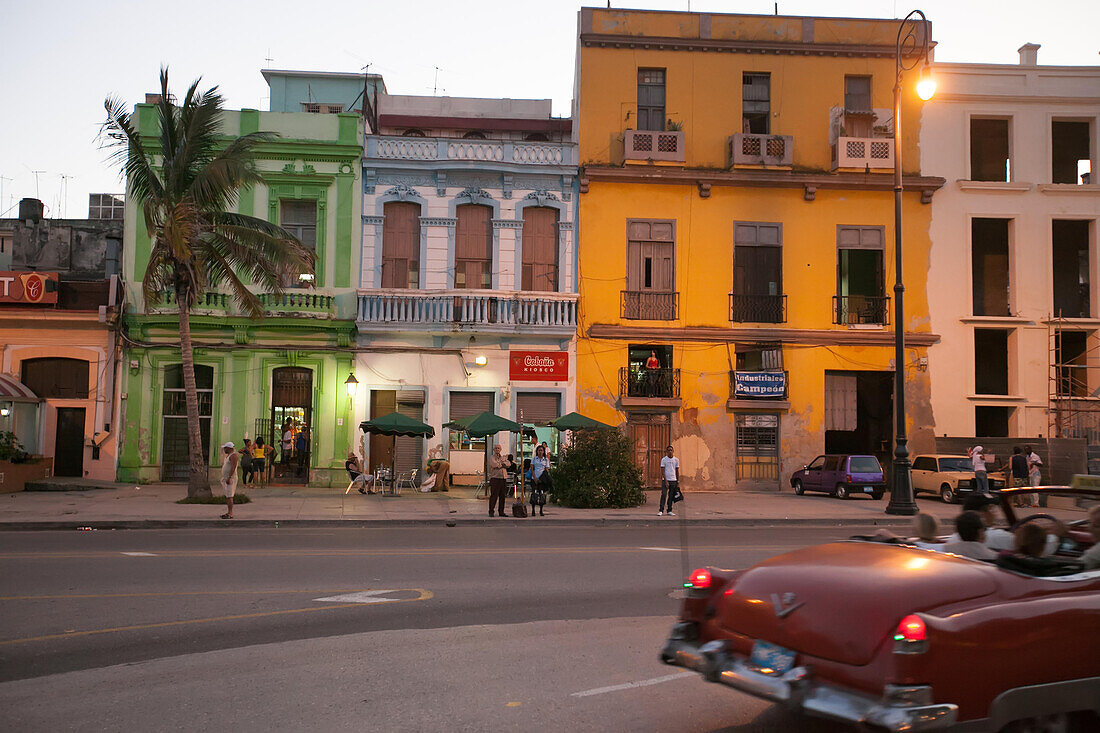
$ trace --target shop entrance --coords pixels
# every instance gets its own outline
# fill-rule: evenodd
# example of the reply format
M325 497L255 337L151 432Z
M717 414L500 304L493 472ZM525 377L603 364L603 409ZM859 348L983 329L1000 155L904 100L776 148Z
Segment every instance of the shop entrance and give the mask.
M368 471L373 474L381 467L387 469L393 467L399 477L412 479L412 471L423 469L423 437L389 436L370 434L369 439L369 458ZM370 420L395 412L419 421L423 421L425 396L424 390L372 390L370 398ZM416 479L417 484L423 477L418 473Z
M273 370L270 444L277 449L273 472L273 483L294 484L307 484L309 480L312 426L312 370L300 367L283 367Z
M661 488L661 478L660 462L665 453L666 447L671 444L671 419L668 413L640 413L628 415L628 434L634 449L634 459L642 474L644 488Z
M166 367L164 372L162 470L164 481L173 482L187 481L189 477L189 454L188 429L182 365L177 364ZM210 453L210 433L213 398L213 367L195 364L194 369L197 389L200 435L204 465L209 465Z
M847 372L827 371L825 375L825 454L874 454L888 472L892 461L893 441L893 396L894 372L860 371Z
M54 476L79 477L83 476L84 430L86 413L85 408L56 408L56 435L54 453Z

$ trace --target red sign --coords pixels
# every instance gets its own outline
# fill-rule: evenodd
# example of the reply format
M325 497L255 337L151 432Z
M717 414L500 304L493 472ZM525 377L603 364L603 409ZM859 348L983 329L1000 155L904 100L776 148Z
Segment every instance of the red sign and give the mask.
M58 273L0 271L0 303L56 304L58 300Z
M510 379L517 381L569 381L569 360L567 352L515 351L510 351Z

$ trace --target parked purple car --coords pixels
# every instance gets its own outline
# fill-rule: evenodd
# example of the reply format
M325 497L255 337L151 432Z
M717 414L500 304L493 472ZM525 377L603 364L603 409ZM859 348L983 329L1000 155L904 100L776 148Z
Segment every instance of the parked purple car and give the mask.
M807 491L823 492L838 498L845 499L856 494L870 495L875 500L881 499L886 488L883 470L877 458L871 455L848 455L824 455L816 457L810 464L792 474L790 482L796 494L801 495Z

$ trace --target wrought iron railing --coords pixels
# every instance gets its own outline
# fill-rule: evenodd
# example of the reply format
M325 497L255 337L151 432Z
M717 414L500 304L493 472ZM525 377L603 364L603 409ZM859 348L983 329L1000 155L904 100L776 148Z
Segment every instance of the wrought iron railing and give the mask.
M786 295L756 295L730 294L730 320L734 322L757 323L786 323Z
M888 325L890 296L839 295L833 297L834 311L834 323L845 325L868 324Z
M620 368L619 381L619 388L620 397L643 398L655 398L674 399L680 397L680 369L666 368L648 369L640 365L634 365Z
M678 292L632 291L621 291L621 318L635 320L676 320L678 316Z

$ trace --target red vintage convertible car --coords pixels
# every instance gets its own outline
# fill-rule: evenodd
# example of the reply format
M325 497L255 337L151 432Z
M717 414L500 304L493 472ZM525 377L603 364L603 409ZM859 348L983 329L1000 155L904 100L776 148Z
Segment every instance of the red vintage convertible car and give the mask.
M664 662L698 671L704 678L809 714L854 723L866 730L897 731L938 730L1100 730L1100 570L1085 571L1077 557L1094 542L1084 519L1071 522L1056 557L1043 564L1046 577L1037 577L1001 558L996 564L919 548L898 540L856 539L811 547L781 555L744 570L701 568L689 576L680 618L660 655ZM1053 506L1055 496L1083 503L1100 501L1100 489L1039 488ZM1010 528L1029 521L1049 521L1048 513L1017 518L1009 504L1014 489L1001 493L1001 507Z

